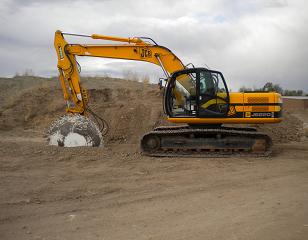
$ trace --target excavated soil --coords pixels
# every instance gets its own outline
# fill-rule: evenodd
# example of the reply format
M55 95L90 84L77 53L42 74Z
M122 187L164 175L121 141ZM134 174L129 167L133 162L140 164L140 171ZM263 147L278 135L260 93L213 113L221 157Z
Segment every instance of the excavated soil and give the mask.
M84 86L91 85L89 89L90 106L93 111L105 119L109 125L109 133L106 137L105 141L111 143L126 143L138 144L140 138L144 133L161 124L164 120L164 116L162 110L162 93L158 90L157 86L130 81L114 79L84 78ZM15 93L7 97L7 91L1 92L2 104L1 102L0 130L8 131L16 129L33 129L36 131L46 132L51 123L65 113L65 104L62 96L62 92L55 83L56 79L33 79L32 87L30 82L29 87L17 93L13 91ZM17 78L12 81L23 81ZM42 86L44 82L45 86Z
M57 80L32 77L19 77L11 79L0 79L0 239L201 239L308 239L308 143L305 133L308 117L307 109L300 110L286 109L283 122L275 125L260 125L254 126L272 136L274 144L273 154L266 158L237 157L227 158L154 158L142 156L139 149L139 141L142 135L156 126L167 124L162 109L162 94L157 86L130 81L107 78L83 78L84 85L89 89L91 108L109 123L111 129L105 139L105 146L96 148L88 147L64 148L47 145L44 137L51 123L65 113L65 105Z

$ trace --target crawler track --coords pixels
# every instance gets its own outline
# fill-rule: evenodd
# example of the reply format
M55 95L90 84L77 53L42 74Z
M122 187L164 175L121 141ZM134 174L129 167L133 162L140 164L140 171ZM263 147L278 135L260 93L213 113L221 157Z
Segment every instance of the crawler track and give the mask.
M257 156L255 157L268 156L271 152L272 141L270 137L263 133L258 132L253 128L247 128L225 127L209 129L207 128L191 128L188 126L169 126L167 127L159 127L144 136L141 141L141 147L144 154L150 156L171 156L176 157L180 156L191 157L230 157L235 155L246 156Z

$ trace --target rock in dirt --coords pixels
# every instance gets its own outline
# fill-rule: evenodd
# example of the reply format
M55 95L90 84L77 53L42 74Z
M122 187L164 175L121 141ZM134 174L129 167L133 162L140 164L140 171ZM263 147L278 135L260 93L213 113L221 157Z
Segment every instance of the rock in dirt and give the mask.
M102 136L100 131L96 124L90 119L84 116L77 114L68 114L63 116L54 122L48 132L48 141L50 145L60 146L65 147L69 147L90 146L95 147L102 146L103 141L102 140Z

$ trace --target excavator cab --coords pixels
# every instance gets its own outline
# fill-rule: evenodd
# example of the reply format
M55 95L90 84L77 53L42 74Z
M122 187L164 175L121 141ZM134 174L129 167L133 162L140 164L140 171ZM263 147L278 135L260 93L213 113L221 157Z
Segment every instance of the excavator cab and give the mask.
M169 117L176 118L196 117L197 118L207 118L226 117L228 113L230 100L229 97L229 92L224 78L221 72L211 70L204 68L193 68L189 69L186 69L174 72L170 78L165 91L165 109Z

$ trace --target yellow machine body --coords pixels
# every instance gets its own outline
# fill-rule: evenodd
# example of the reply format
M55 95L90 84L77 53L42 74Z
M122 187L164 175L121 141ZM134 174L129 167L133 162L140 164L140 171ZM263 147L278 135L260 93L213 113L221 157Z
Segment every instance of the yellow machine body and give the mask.
M185 118L168 118L168 121L175 123L202 124L247 124L270 123L278 123L282 121L282 100L281 95L275 92L266 93L262 92L236 93L229 93L230 99L230 107L228 112L227 117L221 118L193 118L189 117Z

